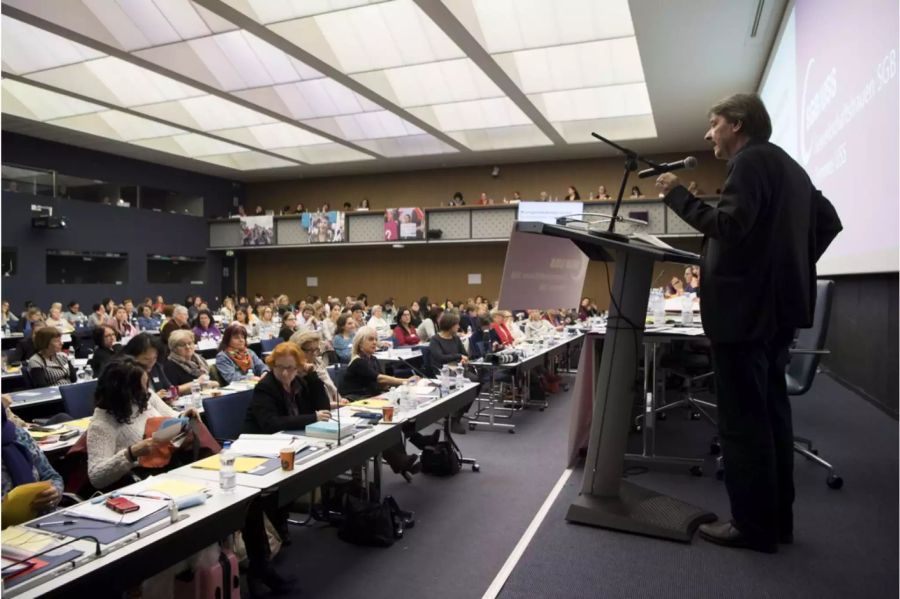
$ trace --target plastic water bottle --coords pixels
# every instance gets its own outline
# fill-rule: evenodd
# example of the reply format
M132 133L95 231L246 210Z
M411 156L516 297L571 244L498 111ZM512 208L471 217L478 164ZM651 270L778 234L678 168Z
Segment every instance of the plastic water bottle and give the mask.
M93 379L93 372L89 362L88 361L80 373L85 381Z
M460 389L466 384L466 379L464 375L465 371L465 367L461 364L456 368L456 388Z
M653 310L653 321L656 326L661 326L665 325L665 298L661 289L657 289L655 295L655 300Z
M448 392L450 387L450 377L449 366L445 364L442 367L440 373L440 385L442 392Z
M693 294L687 293L682 296L681 324L685 326L690 326L693 322Z
M231 450L231 441L225 441L222 449L219 455L220 460L219 481L220 487L225 493L234 491L236 483L234 467L235 457Z
M202 401L201 388L201 383L199 379L195 379L191 382L190 389L190 405L194 407L199 407Z

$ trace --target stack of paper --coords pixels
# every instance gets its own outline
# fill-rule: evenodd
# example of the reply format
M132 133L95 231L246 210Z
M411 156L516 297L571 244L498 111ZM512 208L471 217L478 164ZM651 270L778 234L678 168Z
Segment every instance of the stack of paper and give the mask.
M282 450L289 447L294 449L295 453L301 451L307 447L307 443L302 443L297 437L277 434L269 435L243 434L231 444L231 451L238 455L271 458L279 457Z
M342 415L340 426L337 420L319 421L306 426L305 433L307 436L319 438L337 440L339 436L343 438L354 433L356 428L356 423L355 419L349 418L345 420Z
M128 496L129 500L140 506L138 510L123 514L106 507L105 502L93 503L86 501L64 510L64 514L103 522L107 522L119 525L128 525L168 507L170 500L145 497Z

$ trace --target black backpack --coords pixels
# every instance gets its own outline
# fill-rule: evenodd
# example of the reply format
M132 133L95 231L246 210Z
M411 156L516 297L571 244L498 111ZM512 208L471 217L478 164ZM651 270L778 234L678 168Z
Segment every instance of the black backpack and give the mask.
M338 533L339 538L347 542L358 545L381 547L389 547L394 544L395 540L403 537L405 528L412 528L415 523L412 513L401 510L392 496L388 496L380 503L357 498L347 495L345 499L343 522Z
M422 451L420 458L423 473L431 474L439 476L451 476L456 474L460 471L462 455L458 448L452 440L445 439L432 446L426 446Z

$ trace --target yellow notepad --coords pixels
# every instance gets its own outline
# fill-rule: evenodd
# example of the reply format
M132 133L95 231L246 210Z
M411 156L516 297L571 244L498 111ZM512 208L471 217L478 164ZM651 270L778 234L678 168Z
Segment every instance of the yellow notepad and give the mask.
M268 458L238 456L235 459L234 471L238 473L245 473L259 466L268 461ZM209 470L220 470L220 460L218 455L213 455L193 463L190 467Z
M32 519L36 516L31 506L33 500L39 493L52 486L51 481L38 481L40 482L29 483L13 488L7 495L6 499L2 503L2 518L4 526L19 524Z
M146 491L155 491L173 499L178 499L199 493L207 488L208 484L188 482L183 480L170 478L162 478L156 477L146 489Z
M37 431L29 429L28 432L32 439L39 440L49 437L53 436L57 436L66 431L66 429L62 428L57 430L51 431Z
M12 548L27 554L34 554L44 549L53 543L59 541L53 536L44 532L23 526L13 525L3 530L0 540L4 548Z
M373 408L382 408L386 406L390 405L390 401L386 399L376 398L369 398L371 399L366 399L355 401L349 404L351 406Z

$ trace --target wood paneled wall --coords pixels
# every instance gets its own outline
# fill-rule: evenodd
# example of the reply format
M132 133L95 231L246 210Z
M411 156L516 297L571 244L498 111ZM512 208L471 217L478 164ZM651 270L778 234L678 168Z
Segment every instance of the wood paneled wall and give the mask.
M365 292L372 303L379 303L389 296L402 305L425 294L434 301L449 298L456 301L479 295L493 299L498 297L507 243L479 244L406 245L402 250L388 247L347 247L258 250L247 252L247 293L251 294L259 292L266 296L285 293L293 299L311 295L344 297ZM609 296L606 271L602 263L590 263L582 295L590 296L603 309L607 309ZM683 274L683 267L673 264L659 264L656 269L654 286L663 286L669 278ZM699 239L685 239L678 242L678 247L699 251ZM469 273L481 273L482 285L468 285ZM306 287L307 277L318 277L318 287ZM614 276L614 265L609 265L609 281Z
M499 204L504 197L511 198L514 191L519 191L525 199L537 199L541 190L564 199L568 185L574 185L585 200L603 183L611 196L616 194L622 172L622 162L618 157L561 161L507 164L500 165L500 175L495 178L490 175L492 165L346 176L252 183L247 183L247 205L252 210L258 205L278 211L285 205L295 206L302 201L307 209L316 208L327 201L333 209L340 209L345 200L355 207L364 198L369 198L373 210L405 206L436 207L447 203L456 191L462 192L467 203L473 204L484 191ZM725 162L716 160L711 152L686 152L677 154L658 155L652 158L663 162L678 160L690 153L698 157L698 169L680 174L685 183L695 179L703 191L711 193L722 186L725 176ZM629 186L638 185L647 197L657 197L652 178L641 180L632 175Z

